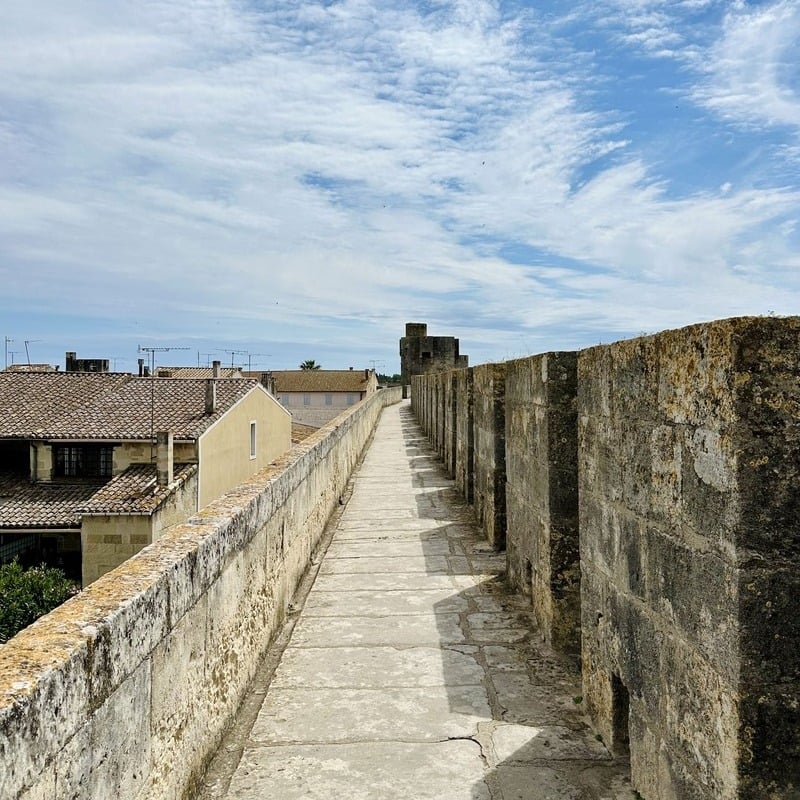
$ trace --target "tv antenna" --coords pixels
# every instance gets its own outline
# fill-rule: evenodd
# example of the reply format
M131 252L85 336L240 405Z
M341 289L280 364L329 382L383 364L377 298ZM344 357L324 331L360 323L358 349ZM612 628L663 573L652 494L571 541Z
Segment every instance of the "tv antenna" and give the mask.
M249 355L248 351L244 350L230 350L226 349L222 351L231 355L231 368L235 367L234 366L234 355Z
M158 352L166 352L174 350L189 350L190 348L186 347L164 346L145 346L139 345L137 348L137 352L142 353L147 353L150 361L150 377L154 377L155 363L155 354Z
M28 366L32 365L31 364L29 353L29 344L32 343L41 342L41 340L24 340L26 358Z
M251 353L247 352L248 360L248 372L252 371L252 357L258 357L271 358L272 354L255 353Z
M381 362L373 359L371 359L367 362L372 365L372 370L377 373L377 368L380 367L382 368L385 367L385 362Z
M173 350L188 350L188 347L180 347L166 346L160 347L139 345L136 352L149 354L150 364L150 382L151 390L150 427L151 449L151 462L153 462L155 455L155 426L154 422L155 410L155 354L158 352L167 352Z
M8 357L9 351L7 346L15 341L11 338L4 336L5 350L5 367L7 370L8 364ZM13 364L13 359L12 362Z

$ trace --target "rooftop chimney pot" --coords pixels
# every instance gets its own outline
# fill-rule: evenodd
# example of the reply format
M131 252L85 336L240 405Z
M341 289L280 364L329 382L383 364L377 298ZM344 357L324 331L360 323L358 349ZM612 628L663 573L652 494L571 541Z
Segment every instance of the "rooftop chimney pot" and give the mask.
M206 381L205 402L205 411L206 415L210 415L216 413L217 403L216 383L214 379L210 379Z
M173 448L173 434L168 431L157 432L156 438L157 446L157 485L160 487L165 487L172 483L174 477Z

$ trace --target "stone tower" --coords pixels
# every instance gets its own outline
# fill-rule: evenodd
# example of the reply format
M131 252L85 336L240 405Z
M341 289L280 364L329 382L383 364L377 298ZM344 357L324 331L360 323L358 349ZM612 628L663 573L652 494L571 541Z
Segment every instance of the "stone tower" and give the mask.
M404 387L410 384L412 376L426 373L468 366L468 356L459 354L459 339L448 336L427 336L427 323L407 323L405 335L400 341L401 371L401 379Z

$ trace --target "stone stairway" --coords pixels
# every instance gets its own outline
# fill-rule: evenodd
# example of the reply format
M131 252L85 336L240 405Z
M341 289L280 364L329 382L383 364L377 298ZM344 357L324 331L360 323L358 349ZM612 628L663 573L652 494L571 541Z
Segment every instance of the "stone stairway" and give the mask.
M470 508L459 498L415 422L407 403L386 408L334 528L332 540L310 587L243 704L235 726L220 749L197 795L198 800L292 800L296 798L364 800L491 800L633 800L625 759L613 759L588 727L582 713L579 675L541 643L525 598L509 594L503 581L504 557L491 551L473 521Z

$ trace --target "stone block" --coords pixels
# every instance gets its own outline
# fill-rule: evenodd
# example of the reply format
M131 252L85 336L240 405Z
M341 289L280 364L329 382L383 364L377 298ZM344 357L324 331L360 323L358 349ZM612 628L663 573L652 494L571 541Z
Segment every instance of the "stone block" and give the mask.
M87 723L55 758L57 790L57 798L118 798L122 800L137 800L148 778L151 764L150 751L150 684L150 661L144 661L92 716Z
M493 547L498 550L505 549L506 522L505 495L506 472L505 457L505 364L486 364L474 368L473 410L474 420L474 490L473 504L476 517Z
M578 365L579 475L584 688L588 708L600 733L612 741L629 735L633 782L645 798L791 798L799 783L789 764L797 764L798 725L782 725L770 711L783 702L790 718L798 706L800 627L790 607L798 592L798 502L800 379L796 358L800 347L800 320L742 318L705 324L581 352Z
M455 481L456 487L470 504L474 501L474 372L472 367L463 370L459 370L456 376L456 402L459 409L456 427Z

